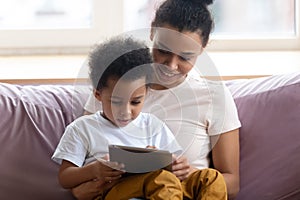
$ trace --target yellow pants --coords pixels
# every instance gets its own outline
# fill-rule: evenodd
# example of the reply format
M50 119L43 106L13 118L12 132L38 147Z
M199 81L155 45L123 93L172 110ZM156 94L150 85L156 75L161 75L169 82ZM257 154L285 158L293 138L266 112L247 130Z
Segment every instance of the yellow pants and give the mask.
M227 200L227 194L226 185L223 177L221 173L216 170L212 169L205 169L201 170L198 170L191 174L188 178L181 182L175 175L168 171L164 170L160 170L148 173L130 176L123 179L110 190L106 193L103 199L108 200L127 200L131 198L138 197L154 200L175 200L179 199L212 200Z
M159 170L143 174L135 175L124 178L121 182L117 184L110 190L108 192L105 196L104 200L127 200L131 198L138 197L154 200L177 200L182 199L183 193L182 193L180 180L172 173L168 171L164 170Z
M182 184L182 189L184 197L184 199L203 200L227 200L227 190L225 181L223 176L221 173L214 169L209 168L207 169L198 170L191 174L188 178L181 182Z

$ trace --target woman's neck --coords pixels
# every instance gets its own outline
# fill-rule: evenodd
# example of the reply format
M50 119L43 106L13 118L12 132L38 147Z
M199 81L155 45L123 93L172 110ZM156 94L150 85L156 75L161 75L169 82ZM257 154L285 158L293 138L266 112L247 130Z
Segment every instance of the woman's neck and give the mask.
M151 89L156 90L163 90L170 89L166 87L159 84L151 84L150 87Z

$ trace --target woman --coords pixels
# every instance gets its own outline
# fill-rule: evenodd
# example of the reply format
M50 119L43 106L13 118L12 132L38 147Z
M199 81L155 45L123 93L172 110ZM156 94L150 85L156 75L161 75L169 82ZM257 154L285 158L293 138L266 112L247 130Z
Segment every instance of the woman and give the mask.
M212 154L212 162L215 169L222 173L226 183L229 198L234 198L239 190L239 145L238 130L240 126L235 105L229 91L221 83L193 77L189 73L195 64L198 56L202 53L208 42L213 25L212 17L207 7L213 0L166 0L157 10L155 17L152 23L150 38L153 42L153 56L155 63L155 78L150 90L143 111L152 113L157 116L165 122L173 132L180 144L185 150L184 155L175 160L173 164L173 172L180 180L184 181L198 169L204 169L209 167L209 155L210 149ZM77 198L82 199L97 192L100 189L96 182L90 182L73 189L73 193Z

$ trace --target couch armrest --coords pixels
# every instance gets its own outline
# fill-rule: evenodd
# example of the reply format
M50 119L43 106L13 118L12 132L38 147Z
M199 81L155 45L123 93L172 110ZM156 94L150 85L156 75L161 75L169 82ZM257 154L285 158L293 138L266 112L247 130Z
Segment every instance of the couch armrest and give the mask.
M237 197L238 200L269 199L300 199L300 136L300 72L294 73L247 80L233 81L226 82L234 97L242 125L240 131L240 191Z
M89 93L70 85L54 85L32 86L24 86L0 83L0 108L1 112L0 129L0 144L1 148L0 155L0 175L1 179L0 184L0 199L8 199L12 200L17 199L74 199L69 191L63 190L58 183L57 177L59 166L51 160L51 156L66 126L76 118L83 113L83 106L87 98Z

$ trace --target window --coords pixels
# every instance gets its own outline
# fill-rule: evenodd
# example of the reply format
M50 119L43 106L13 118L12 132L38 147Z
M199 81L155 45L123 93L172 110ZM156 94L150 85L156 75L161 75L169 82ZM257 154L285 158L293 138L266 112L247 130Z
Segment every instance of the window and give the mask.
M13 53L24 52L29 50L34 53L45 52L54 53L52 52L60 53L61 51L74 53L79 52L86 52L90 46L108 36L123 31L119 23L122 8L116 0L110 1L88 0L9 0L0 0L0 33L1 37L0 44L0 54L12 51ZM108 8L115 8L113 9L106 9Z
M238 1L234 0L215 0L213 4L210 7L215 23L215 28L211 38L212 40L208 48L212 50L257 50L270 49L268 50L300 49L300 39L299 32L300 20L299 16L300 10L299 0L242 0ZM154 13L153 10L164 0L125 0L124 7L125 30L128 29L141 28L145 26L149 26Z
M41 1L35 1L13 0L7 1L1 0L0 24L0 28L3 30L16 29L14 30L29 29L62 29L83 28L87 28L91 26L92 17L91 14L91 1L81 0L66 0L60 1L56 0L48 1L47 0Z
M118 34L122 32L142 28L149 27L155 10L163 0L113 0L107 1L91 0L0 0L0 54L11 51L22 50L22 49L40 52L60 53L63 52L77 53L87 52L90 46L112 35ZM211 7L215 23L215 28L208 49L213 50L300 50L300 7L299 0L215 0Z
M257 50L300 50L300 20L299 16L300 10L299 0L245 0L241 1L229 0L216 0L212 8L216 24L214 33L213 34L213 41L212 48L216 49Z

